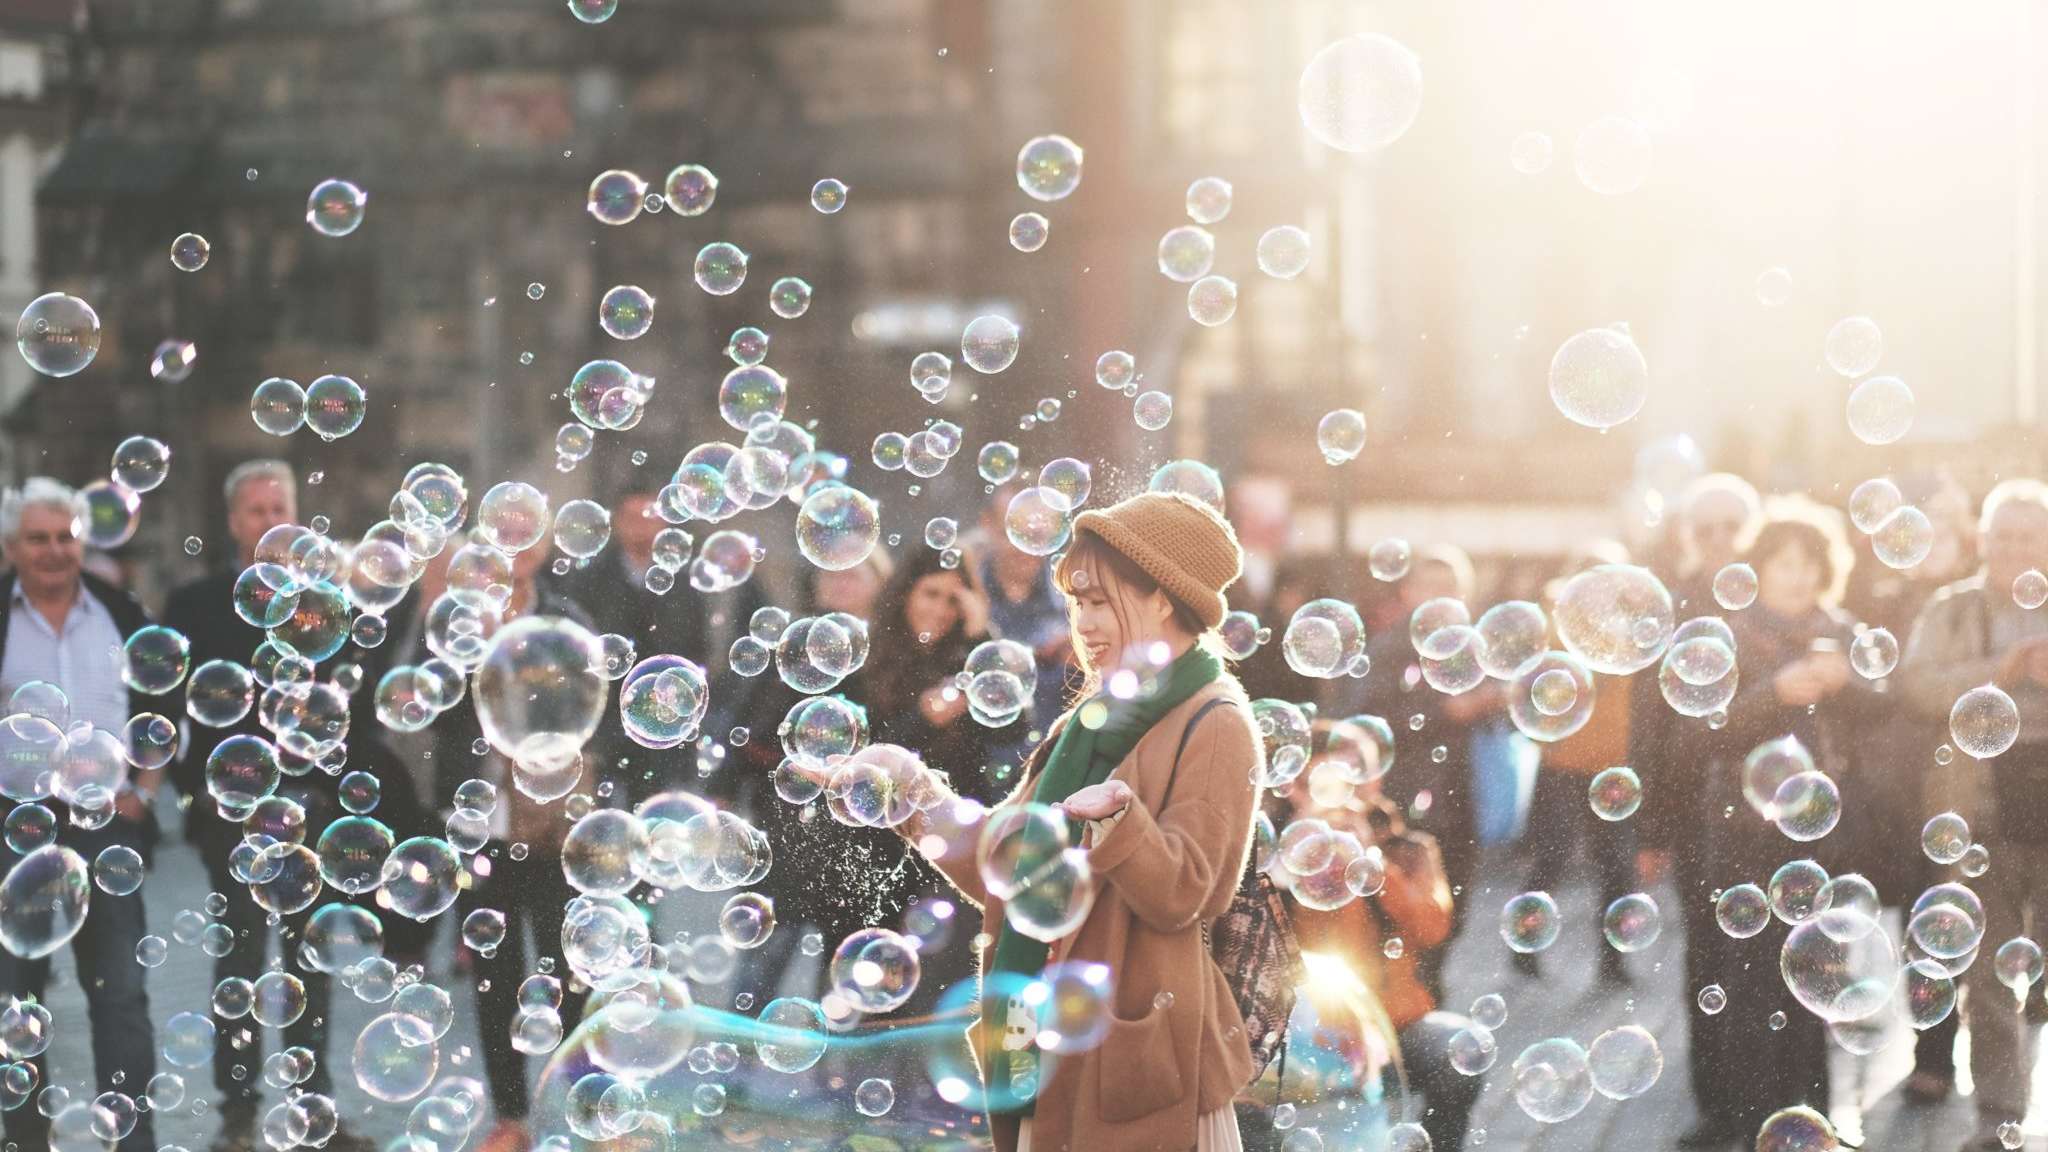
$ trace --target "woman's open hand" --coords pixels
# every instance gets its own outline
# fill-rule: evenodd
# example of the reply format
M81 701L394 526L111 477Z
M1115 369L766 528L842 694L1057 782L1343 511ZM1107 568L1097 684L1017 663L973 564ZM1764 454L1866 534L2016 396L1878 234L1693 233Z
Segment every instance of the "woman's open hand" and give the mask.
M1121 781L1108 781L1078 789L1060 805L1070 818L1085 820L1104 819L1121 811L1133 801L1134 794L1128 785Z

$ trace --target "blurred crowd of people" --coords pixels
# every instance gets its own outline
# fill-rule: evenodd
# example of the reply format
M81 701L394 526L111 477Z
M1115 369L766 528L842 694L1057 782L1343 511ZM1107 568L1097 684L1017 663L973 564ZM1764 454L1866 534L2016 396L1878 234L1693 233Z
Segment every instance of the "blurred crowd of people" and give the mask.
M1274 637L1238 667L1247 695L1310 705L1319 730L1360 713L1385 718L1399 745L1399 768L1356 788L1318 789L1310 772L1265 799L1275 825L1313 814L1381 849L1385 886L1334 911L1298 910L1303 948L1340 957L1369 985L1398 1039L1399 1061L1436 1149L1459 1149L1484 1079L1453 1067L1451 1040L1474 1023L1445 1004L1444 952L1475 921L1491 932L1492 909L1472 907L1479 887L1551 891L1582 853L1603 907L1630 893L1675 886L1666 928L1682 931L1686 997L1717 984L1730 1010L1689 1012L1688 1070L1698 1119L1687 1146L1736 1146L1778 1107L1829 1104L1825 1026L1803 1012L1768 1034L1751 1005L1783 1002L1776 958L1785 924L1739 940L1716 923L1715 895L1799 855L1867 877L1888 907L1955 876L1919 852L1919 828L1938 811L1961 813L1993 864L1969 883L1983 900L1987 944L2022 935L2037 906L2048 846L2032 809L2048 791L2048 730L2022 724L2017 744L1993 762L1940 755L1956 696L1987 681L2014 694L2023 717L2048 715L2048 616L2014 602L2014 581L2048 566L2048 486L2008 480L1980 502L1941 475L1901 486L1936 530L1927 558L1903 572L1879 562L1837 509L1798 497L1763 498L1741 478L1714 473L1686 487L1649 550L1589 539L1547 573L1515 565L1486 585L1459 547L1422 542L1397 579L1372 579L1354 558L1287 555L1284 534L1241 523L1247 562L1231 607L1252 610ZM801 696L769 676L728 675L726 652L770 602L798 616L840 611L870 622L867 662L838 691L865 709L869 736L952 766L955 790L988 803L999 800L1074 688L1066 605L1045 559L1016 549L1002 530L1003 489L961 552L911 548L894 564L883 549L842 572L805 568L779 601L756 581L719 593L645 591L660 528L652 489L612 494L613 545L584 566L557 576L540 547L511 560L509 614L567 615L631 640L640 655L673 651L701 661L717 684L701 745L661 757L632 745L612 708L586 756L600 768L581 784L628 803L681 786L742 814L768 833L776 862L761 886L784 928L748 957L741 981L764 998L791 981L817 980L816 951L867 925L900 925L908 912L951 919L955 941L979 932L973 910L947 902L941 879L890 830L850 827L777 796L778 731ZM1684 718L1660 700L1656 674L1597 679L1594 719L1567 739L1537 744L1517 737L1500 680L1447 696L1425 682L1406 622L1429 600L1549 602L1565 579L1596 565L1632 563L1654 570L1672 596L1676 621L1722 614L1734 636L1741 687L1721 718ZM145 707L96 656L148 623L140 603L84 567L67 488L38 479L10 497L0 521L8 562L0 689L46 679L68 692L73 715L120 732ZM506 941L487 957L457 949L474 976L495 1128L482 1148L524 1147L529 1084L523 1058L506 1043L521 978L558 946L568 887L558 858L568 822L507 786L459 908L504 912ZM466 701L417 734L391 732L356 692L349 756L383 784L376 816L404 836L437 833L463 781L509 779ZM234 550L218 571L175 591L160 618L191 641L190 661L250 661L265 635L235 611L235 585L267 530L297 521L295 477L283 463L257 460L234 471L225 485ZM155 1056L143 969L131 959L144 930L139 893L100 895L74 947L87 982L99 1079L147 1082ZM215 980L260 974L271 920L230 871L244 829L219 817L203 773L220 741L263 731L253 714L224 729L188 724L168 774L237 944L216 960ZM2027 1112L2033 1010L2016 1015L1984 963L1964 974L1980 1142ZM1795 736L1845 797L1841 827L1818 843L1797 846L1742 809L1742 761L1759 743ZM1278 638L1301 605L1324 595L1353 601L1367 622L1369 666L1361 676L1312 681L1290 670ZM992 729L973 719L955 679L971 649L1000 635L1036 654L1038 681L1020 720ZM380 644L347 644L319 674L353 662L369 686L388 668L425 658L422 610L446 585L448 548L388 617ZM139 771L120 783L112 819L58 834L90 859L111 843L153 850L156 773ZM223 1149L256 1147L259 1039L215 1049ZM1482 780L1520 758L1537 762L1516 850L1489 849L1477 796ZM1953 1091L1956 1014L1920 1033L1908 1098L1935 1103ZM320 1055L310 1085L329 1091L329 978L305 972L308 1008L283 1039ZM1644 800L1633 819L1604 819L1588 805L1588 782L1617 765L1636 771ZM304 807L311 837L344 810L334 775L287 775L280 790ZM1875 678L1853 669L1848 651L1864 628L1885 628L1905 641L1897 668ZM915 1012L973 969L967 948L927 957ZM388 956L432 963L428 931L386 916ZM1735 563L1754 571L1755 602L1732 612L1716 601L1714 578ZM0 953L0 979L16 996L40 993L48 965ZM37 1108L6 1111L8 1137L28 1147L44 1137ZM1601 945L1597 977L1616 989L1632 981L1624 954ZM1542 953L1511 954L1520 978L1542 978ZM146 1114L122 1147L154 1148ZM304 934L303 913L282 918L287 940Z

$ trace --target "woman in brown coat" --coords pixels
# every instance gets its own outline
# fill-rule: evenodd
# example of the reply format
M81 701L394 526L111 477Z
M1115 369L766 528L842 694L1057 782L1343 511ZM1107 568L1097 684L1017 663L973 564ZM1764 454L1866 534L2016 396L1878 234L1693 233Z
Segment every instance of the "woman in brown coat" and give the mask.
M998 1152L1236 1152L1240 1145L1231 1101L1252 1076L1247 1034L1227 982L1205 946L1202 926L1225 911L1244 871L1255 807L1255 777L1263 753L1243 691L1212 650L1209 636L1225 614L1223 590L1240 575L1241 553L1229 524L1208 506L1178 494L1148 493L1076 519L1073 545L1055 572L1071 608L1075 649L1089 675L1089 693L1057 724L1010 798L989 813L947 799L900 828L982 912L989 929L979 949L984 991L1034 977L1053 961L1106 963L1113 973L1111 1020L1099 1047L1065 1055L1039 1051L1031 1026L1005 1028L1030 1009L1016 1002L986 1003L970 1034ZM990 815L1023 802L1060 807L1086 853L1094 882L1094 904L1074 931L1048 946L1017 931L983 881L976 850Z

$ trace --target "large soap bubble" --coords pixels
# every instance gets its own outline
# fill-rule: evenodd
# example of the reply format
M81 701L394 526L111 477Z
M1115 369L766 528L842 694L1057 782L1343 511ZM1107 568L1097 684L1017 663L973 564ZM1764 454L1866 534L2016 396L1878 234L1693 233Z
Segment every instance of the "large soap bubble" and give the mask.
M803 501L796 520L796 539L799 552L816 567L830 571L840 571L860 565L873 552L880 535L879 512L874 500L858 490L842 486L820 488Z
M71 940L84 925L91 889L90 871L84 858L70 848L59 845L46 845L25 855L13 865L0 885L0 946L21 959L35 959L52 954Z
M1788 988L1804 1007L1825 1021L1837 1023L1864 1019L1885 1008L1891 1000L1900 962L1888 935L1877 921L1858 909L1828 908L1792 927L1781 950L1781 973Z
M601 644L596 635L574 621L561 617L529 616L499 629L474 677L474 697L481 730L491 746L512 759L542 767L568 764L597 728L607 696Z
M1418 56L1401 43L1383 35L1369 34L1345 38L1324 47L1312 58L1301 75L1297 95L1299 112L1309 133L1325 145L1345 152L1366 152L1385 147L1402 137L1419 114L1422 93L1422 75Z
M1551 361L1548 378L1551 398L1561 413L1578 424L1603 430L1624 423L1639 413L1649 397L1648 364L1630 336L1614 328L1592 328L1576 334L1562 344Z
M1655 663L1662 655L1675 629L1672 598L1662 583L1648 569L1633 565L1599 565L1570 578L1558 595L1553 618L1565 648L1585 662L1594 672L1625 676Z

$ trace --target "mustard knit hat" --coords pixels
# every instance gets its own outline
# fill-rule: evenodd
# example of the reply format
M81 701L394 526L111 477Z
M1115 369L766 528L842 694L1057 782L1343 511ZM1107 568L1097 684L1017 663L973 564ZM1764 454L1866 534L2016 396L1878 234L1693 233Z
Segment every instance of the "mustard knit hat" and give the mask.
M1178 492L1145 492L1105 509L1083 512L1074 523L1073 536L1093 535L1147 573L1176 601L1187 606L1206 629L1218 627L1226 613L1224 590L1241 576L1243 553L1230 523L1210 505Z

